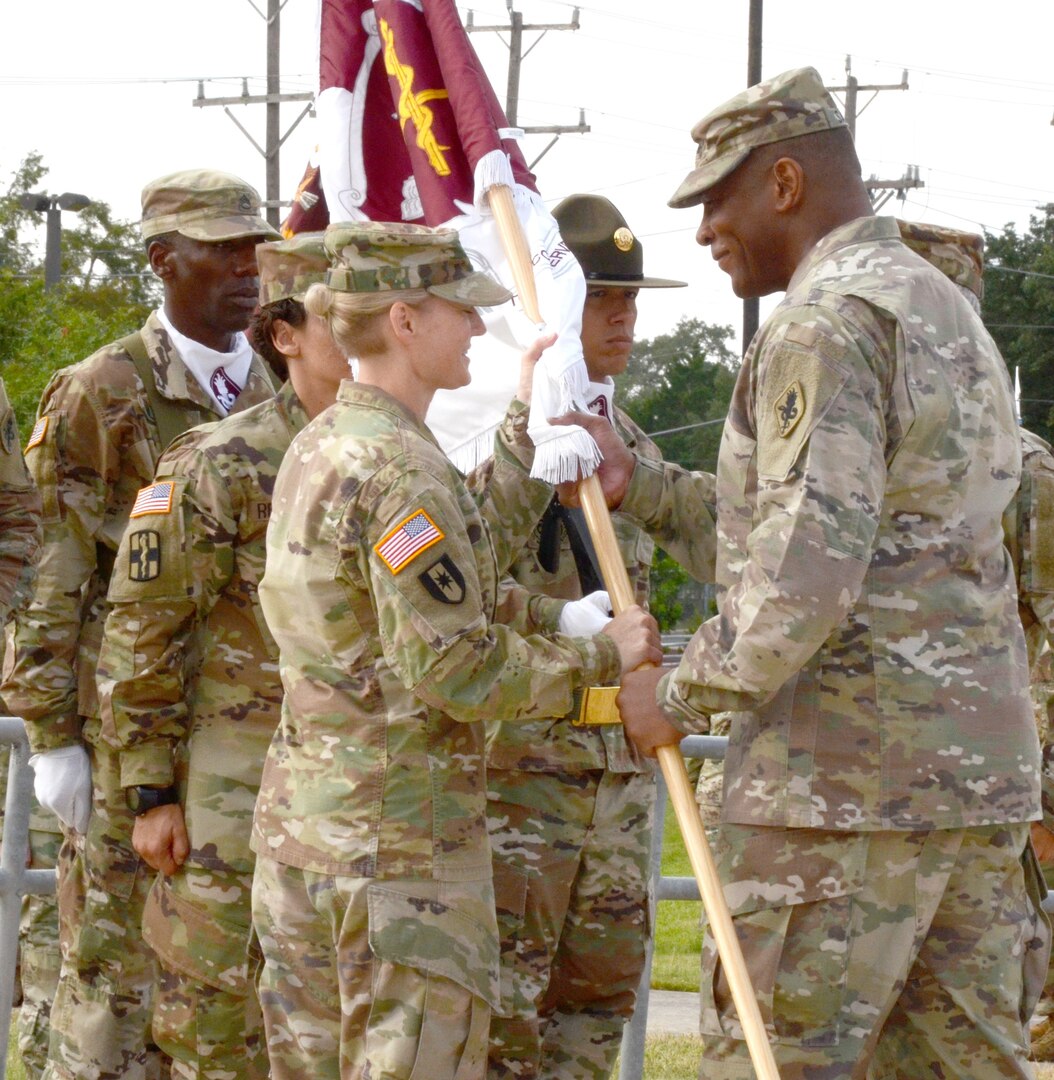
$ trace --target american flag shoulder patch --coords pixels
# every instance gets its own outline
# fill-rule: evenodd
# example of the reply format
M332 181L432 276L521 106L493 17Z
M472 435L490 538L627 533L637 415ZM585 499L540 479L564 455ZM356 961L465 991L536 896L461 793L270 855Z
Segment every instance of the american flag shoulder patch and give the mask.
M170 481L153 483L140 489L133 504L130 514L130 518L136 518L149 515L169 513L172 507L174 491L174 484Z
M25 448L25 453L44 442L48 429L50 417L46 415L39 418L36 422L32 430L28 441Z
M422 507L405 518L385 535L374 547L375 552L393 574L397 574L422 552L444 538L445 534L435 524Z

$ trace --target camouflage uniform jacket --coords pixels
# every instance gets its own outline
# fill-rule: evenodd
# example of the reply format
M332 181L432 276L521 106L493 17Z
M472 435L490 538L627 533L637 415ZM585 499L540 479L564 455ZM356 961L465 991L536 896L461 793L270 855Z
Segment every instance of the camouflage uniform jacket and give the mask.
M568 717L525 723L496 720L487 723L487 761L489 768L535 772L560 772L605 769L620 773L650 772L653 767L630 752L621 725L575 726ZM535 593L572 600L582 597L582 589L571 545L565 529L559 529L560 543L554 570L548 571L539 560L543 524L539 524L511 567L510 574L520 584ZM654 542L635 520L616 512L611 520L637 603L646 608ZM661 463L661 455L657 447L623 411L615 409L615 427L627 445L641 459ZM706 522L698 523L700 547L705 543ZM504 425L498 436L501 441L508 438ZM708 528L712 538L714 531L712 518Z
M513 550L501 531L493 536L457 472L424 427L396 400L374 387L344 382L336 404L317 417L293 443L278 477L260 600L279 647L285 696L279 728L268 754L254 821L253 849L279 862L318 872L353 876L490 883L491 857L486 828L482 722L486 718L564 716L571 710L573 692L587 681L610 682L620 673L617 652L611 639L543 638L536 631L554 631L558 606L522 600L523 589L498 587Z
M273 399L224 420L193 429L170 445L158 464L154 482L172 482L173 495L168 509L132 519L122 541L109 591L110 608L100 657L98 682L103 736L120 750L121 785L168 785L174 781L179 748L187 743L183 800L194 860L249 871L248 834L262 763L280 715L281 697L277 649L259 608L258 587L264 568L266 531L275 479L286 449L309 419L289 382Z
M1040 724L1040 735L1044 762L1042 788L1043 825L1054 832L1054 745L1050 728L1051 710L1050 685L1038 676L1037 664L1045 642L1054 649L1054 452L1044 440L1026 429L1021 429L1022 463L1021 483L1016 496L1004 515L1004 529L1007 544L1017 569L1018 604L1027 642L1029 669L1033 674Z
M114 557L139 488L150 482L163 447L133 360L116 344L110 344L82 362L56 372L43 393L36 426L26 448L26 461L42 497L44 530L37 586L32 601L15 623L13 654L6 659L3 693L9 708L26 720L31 746L38 752L73 743L82 737L81 725L87 717L83 737L93 742L98 736L98 706L95 685L95 670L107 608L105 596ZM161 395L174 401L185 412L187 428L219 417L215 406L184 365L155 315L151 314L141 331ZM249 378L235 405L236 412L266 399L275 391L263 360L254 356Z
M4 523L0 537L0 623L5 622L10 611L20 608L28 599L35 579L41 536L41 501L35 485L26 467L20 448L17 422L2 380L0 380L0 522Z
M835 229L801 261L782 303L755 336L740 372L724 431L718 470L718 615L699 629L676 672L660 682L658 692L673 720L683 730L705 730L710 713L735 710L726 767L724 819L735 823L853 830L956 828L1032 819L1039 813L1039 754L1028 691L1024 641L1014 599L1013 567L1004 547L999 511L1012 500L1020 479L1020 449L1006 367L978 317L950 281L901 244L893 219L863 218Z

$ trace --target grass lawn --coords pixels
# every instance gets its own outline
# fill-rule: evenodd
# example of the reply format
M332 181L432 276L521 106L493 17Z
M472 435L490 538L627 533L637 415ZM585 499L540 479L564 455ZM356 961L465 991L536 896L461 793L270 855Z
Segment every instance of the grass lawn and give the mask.
M699 987L701 936L700 922L702 905L699 901L668 900L659 902L658 909L651 984L658 989L697 992ZM692 871L672 806L668 805L664 825L662 873L666 876L692 876Z

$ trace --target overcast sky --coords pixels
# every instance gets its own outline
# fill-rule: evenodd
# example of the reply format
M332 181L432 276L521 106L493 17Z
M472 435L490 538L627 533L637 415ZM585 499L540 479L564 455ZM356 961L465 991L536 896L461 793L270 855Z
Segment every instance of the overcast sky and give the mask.
M767 0L764 13L764 75L811 63L831 86L844 85L847 54L860 84L898 84L906 68L909 89L860 94L856 140L866 175L897 179L915 165L925 186L883 210L916 220L998 232L1008 222L1023 230L1036 207L1054 199L1054 80L1049 55L1054 33L1054 5L1047 0L1006 0L983 9L943 0L889 0L877 6L847 0ZM4 119L0 159L2 185L27 151L39 150L50 169L49 192L76 191L109 202L120 217L137 218L142 183L171 170L205 165L238 173L264 190L263 160L220 107L192 108L202 78L206 97L240 94L244 76L251 94L264 91L265 26L249 0L50 0L48 4L10 3L5 6L5 60L0 72L0 113ZM687 289L653 291L641 300L638 336L667 333L684 314L740 327L740 308L723 275L695 242L696 210L671 211L665 203L692 162L691 124L746 84L747 0L596 1L579 5L579 31L524 34L533 51L523 60L519 108L520 124L575 124L582 108L591 133L562 136L535 167L541 193L550 204L575 191L600 192L616 202L645 246L645 272L688 280ZM316 89L316 0L288 0L282 12L282 89L291 92ZM283 196L291 196L313 142L312 124L306 119L289 138L282 153ZM471 38L504 102L508 52L496 33L475 33ZM570 22L574 5L553 0L514 0L526 23ZM472 7L476 24L508 23L506 0L457 1L463 16ZM264 138L264 108L247 105L235 113L259 142ZM551 136L533 135L524 144L529 163L543 151ZM283 132L302 106L283 107Z

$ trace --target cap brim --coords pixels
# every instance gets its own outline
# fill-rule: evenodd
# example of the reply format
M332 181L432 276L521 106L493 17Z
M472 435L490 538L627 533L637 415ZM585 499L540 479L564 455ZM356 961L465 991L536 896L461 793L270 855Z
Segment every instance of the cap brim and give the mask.
M260 237L266 239L282 239L281 234L262 217L242 215L210 219L176 229L179 233L192 239L204 242L215 242L252 237Z
M691 171L686 177L668 201L668 205L673 208L688 208L699 204L707 190L733 172L749 155L751 148L747 148L724 154L710 162Z
M686 287L687 283L679 280L648 277L646 276L638 279L615 279L586 277L586 287L597 286L611 288L671 288Z
M455 303L476 307L490 307L499 305L512 299L513 293L483 272L473 272L455 281L429 286L428 292Z

